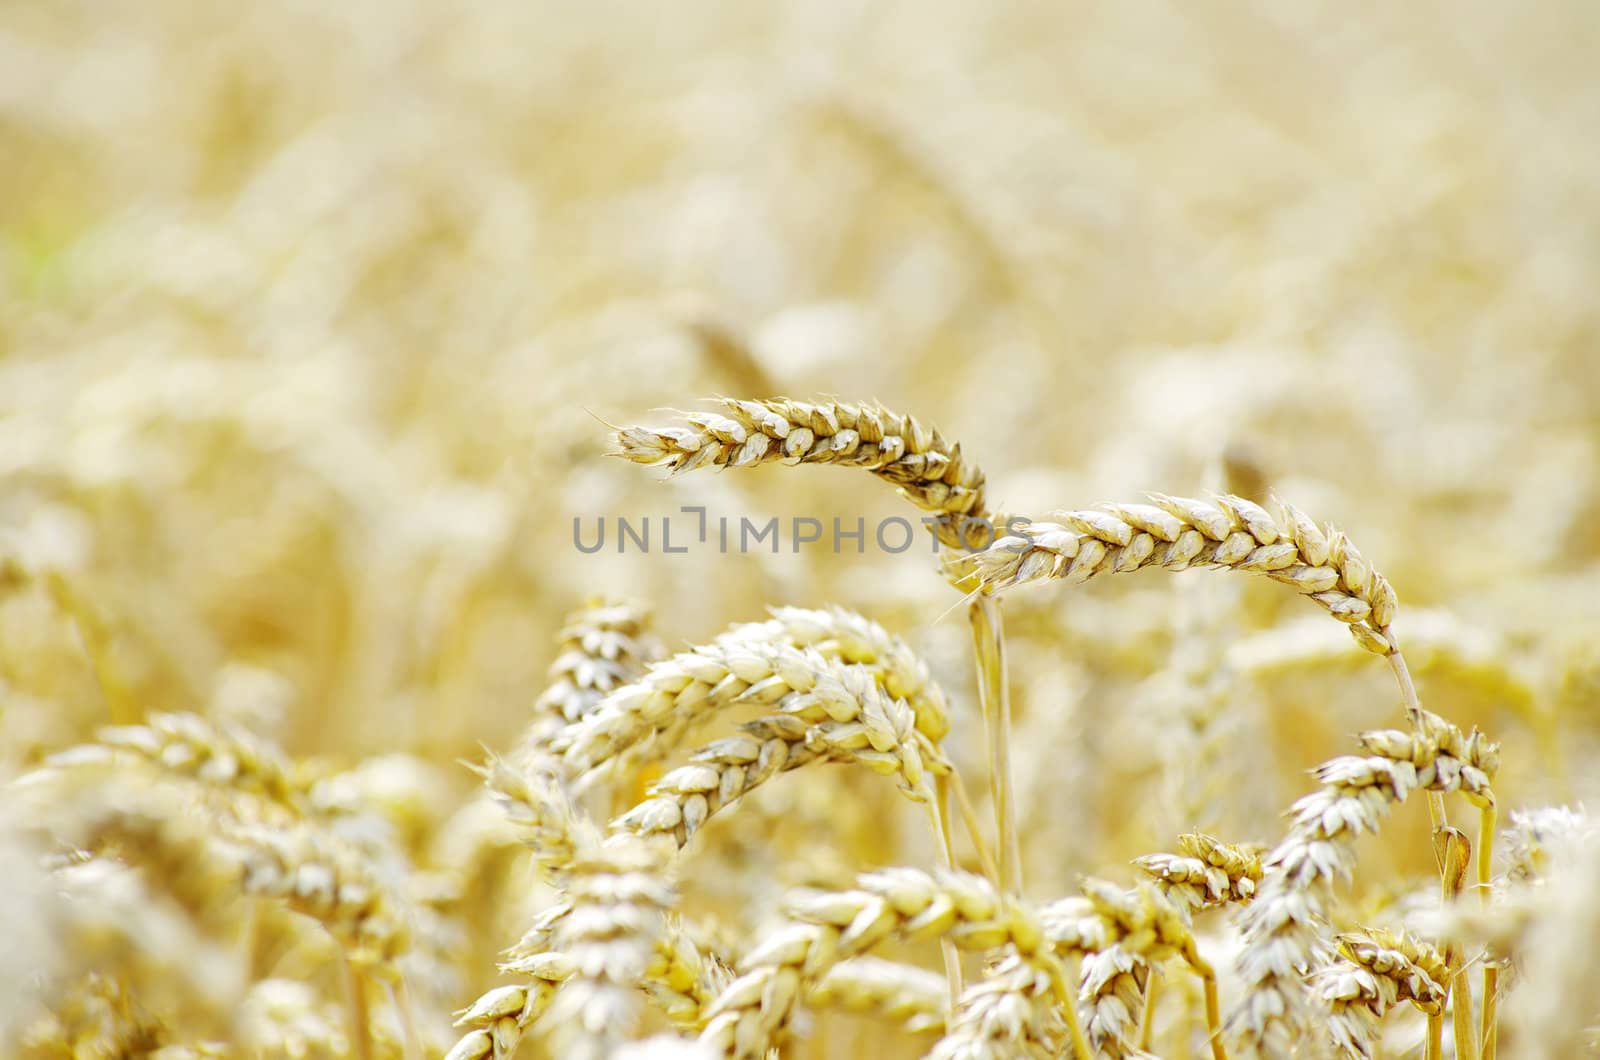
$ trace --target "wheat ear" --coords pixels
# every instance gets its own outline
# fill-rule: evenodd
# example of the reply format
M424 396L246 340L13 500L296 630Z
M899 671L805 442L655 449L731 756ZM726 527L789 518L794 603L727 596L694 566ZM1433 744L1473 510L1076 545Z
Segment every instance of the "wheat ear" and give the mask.
M471 1026L447 1053L444 1060L503 1060L513 1055L527 1028L545 1012L558 984L572 975L572 961L566 954L546 953L533 958L516 963L515 970L527 977L527 981L495 988L485 993L470 1006L457 1014L455 1026Z
M653 783L645 800L613 821L611 829L642 835L670 835L680 847L716 812L777 774L819 761L854 762L899 779L902 791L917 801L933 804L925 778L926 772L946 773L951 768L939 751L912 730L910 711L902 702L868 698L856 717L818 722L787 714L758 719L742 726L740 735L715 740L693 755L689 764L669 772Z
M1015 899L1001 894L981 877L945 871L931 875L908 867L865 874L858 879L856 889L835 893L805 893L792 896L787 905L792 923L768 937L744 958L741 975L714 1002L701 1040L725 1055L744 1058L759 1057L780 1038L805 990L841 958L861 955L890 935L906 940L947 938L962 949L987 950L1009 945L1046 974L1072 1028L1077 1028L1069 988L1059 962L1049 953L1039 915ZM1087 1049L1079 1049L1078 1060L1087 1060Z
M1055 1014L1053 985L1042 969L1013 953L1006 956L983 978L964 990L947 1031L927 1055L927 1060L1011 1060L1015 1058L1042 1060L1061 1055L1062 1021Z
M474 768L484 779L489 796L496 802L517 836L533 853L535 862L545 875L558 883L576 854L577 834L584 819L574 806L560 779L560 764L549 756L532 755L517 763L491 754L484 766Z
M161 1022L139 1004L126 985L112 977L93 972L55 987L48 1014L26 1030L21 1042L25 1056L100 1057L145 1056L159 1048L167 1033Z
M787 644L776 626L757 623L739 626L711 642L652 665L641 679L607 696L590 715L563 731L551 744L575 776L603 768L607 771L669 752L691 725L719 710L736 705L775 706L795 714L813 707L825 714L834 709L849 710L855 698L841 684L837 669L820 649ZM932 739L941 739L949 728L943 695L931 681L926 681L907 699L918 730ZM887 686L903 687L901 676L893 665L858 664Z
M682 425L662 428L628 427L617 430L615 455L640 464L666 466L675 474L705 466L744 467L773 462L829 464L862 468L898 487L902 495L922 510L935 513L934 530L945 545L961 547L972 528L963 526L963 518L984 516L984 476L976 466L964 460L959 444L947 444L940 434L911 418L874 404L814 403L781 398L765 400L722 399L723 413L685 413Z
M903 701L888 699L865 666L837 666L841 685L850 691L855 705L853 712L845 701L836 701L826 715L810 702L794 706L796 712L757 720L743 726L743 735L714 742L694 756L692 763L668 773L653 784L646 800L612 822L612 829L644 836L668 834L682 847L710 815L778 773L817 761L854 762L883 774L898 776L902 792L925 806L947 867L956 867L944 804L931 790L926 775L950 776L954 771L937 746L913 727L914 714ZM945 961L952 999L961 989L960 964L952 947L945 946Z
M1155 566L1174 571L1203 566L1265 575L1306 595L1346 625L1362 648L1387 658L1400 690L1408 719L1422 733L1421 704L1391 625L1397 613L1398 600L1390 583L1371 566L1341 531L1322 527L1292 505L1282 504L1278 518L1247 499L1224 493L1210 502L1151 493L1149 504L1110 504L1097 509L1055 512L1055 522L1008 524L1008 534L981 552L953 560L955 573L973 576L985 593L1049 579L1076 585L1099 574L1130 571ZM1440 795L1431 792L1427 798L1441 872L1444 868L1436 834L1449 824Z
M944 776L951 774L934 742L948 732L948 714L943 693L914 654L900 642L863 617L836 609L821 612L779 611L771 622L740 625L712 642L653 665L644 678L609 695L591 715L561 732L553 742L571 773L599 777L621 765L670 750L693 723L722 708L744 704L773 706L811 726L804 732L778 720L762 726L758 737L770 755L802 738L814 752L848 757L902 777L904 790L928 805L932 825L947 865L955 867L943 798L931 797L921 778L925 764ZM709 791L687 790L716 776L719 805L749 778L748 763L727 761L719 768L703 761L680 770L623 824L629 831L684 831L683 842L710 810ZM959 964L947 947L946 962L953 993L959 991ZM717 747L715 754L743 754L748 744ZM887 698L884 689L906 692L907 701ZM758 747L755 774L766 779ZM845 664L838 660L848 657L864 661ZM982 836L972 838L982 850ZM783 764L773 757L765 765Z
M1229 844L1203 833L1188 833L1179 837L1179 853L1145 855L1134 859L1134 864L1147 873L1167 897L1192 910L1210 909L1229 903L1245 903L1253 898L1263 877L1261 854L1264 848L1254 844Z
M1054 513L1054 521L1010 525L1008 535L965 560L985 588L997 590L1049 579L1075 584L1099 574L1132 571L1155 565L1172 571L1202 565L1264 575L1304 593L1351 629L1360 645L1382 656L1394 651L1387 635L1398 604L1392 587L1367 562L1341 532L1320 528L1302 513L1287 504L1280 519L1246 499L1225 494L1208 501L1152 494L1150 504L1111 504L1097 509Z
M811 403L787 399L759 400L723 399L726 414L685 414L683 426L660 428L627 427L616 432L617 455L641 464L668 466L675 474L703 466L753 466L764 462L827 463L864 468L899 487L901 494L921 509L937 514L931 526L940 541L951 548L982 547L994 537L991 515L984 500L984 476L978 468L963 459L959 444L947 445L938 432L875 404ZM990 752L992 793L996 812L1001 880L1021 884L1009 756L1010 711L1005 682L1003 636L997 602L981 600L972 603L971 614Z
M887 694L913 705L919 731L937 741L949 732L947 696L932 678L925 662L900 638L893 635L877 623L856 612L835 606L822 609L773 607L771 621L765 625L772 640L815 651L826 658L866 666L875 673Z
M535 719L520 742L525 749L541 746L557 731L588 716L608 693L638 678L650 663L659 659L663 653L660 643L649 631L650 611L640 605L594 598L567 617L560 632L558 652L548 671L546 688L534 704Z
M839 672L857 697L857 713L841 720L811 720L793 715L779 715L746 723L741 735L716 740L694 755L689 765L670 771L653 784L645 801L611 821L610 831L646 839L666 838L681 848L713 814L778 773L818 761L857 762L882 773L897 775L906 794L934 809L924 772L946 773L951 769L937 749L912 729L912 713L903 702L887 700L872 678L855 667L841 667ZM576 819L554 775L494 757L485 771L488 782L544 869L563 883L575 855Z
M241 792L267 800L298 816L310 813L308 783L275 745L237 726L214 723L192 713L152 714L144 724L102 728L97 735L99 743L83 745L55 754L44 763L45 767L66 769L83 766L112 767L127 759L140 758L165 772L230 792Z
M341 1055L349 1050L339 1030L337 1006L322 1002L309 984L281 978L267 978L254 983L237 1012L238 1045L253 1055L311 1057Z
M1153 886L1169 902L1181 910L1196 912L1251 900L1263 874L1258 847L1228 844L1200 832L1179 836L1179 854L1154 854L1138 857L1133 862L1152 878ZM1118 943L1085 958L1079 993L1088 1010L1085 1027L1092 1046L1109 1056L1123 1056L1136 1011L1150 1009L1154 1002L1151 966L1145 955Z
M1334 882L1352 872L1354 839L1363 832L1375 831L1392 806L1416 791L1459 792L1478 802L1491 797L1490 781L1498 765L1498 748L1475 731L1469 736L1431 713L1419 713L1422 735L1386 730L1364 733L1359 739L1365 754L1342 756L1326 762L1314 772L1323 787L1299 800L1291 809L1291 831L1268 855L1258 894L1243 916L1244 945L1236 965L1245 985L1245 996L1228 1020L1238 1042L1247 1046L1281 1054L1308 1026L1300 974L1311 965L1326 894Z
M1312 973L1311 985L1331 1014L1329 1028L1334 1044L1344 1056L1358 1060L1371 1060L1384 1016L1395 1006L1410 1003L1430 1017L1439 1015L1445 1003L1448 968L1444 955L1431 945L1403 934L1371 930L1338 935L1335 958Z
M638 986L648 973L660 944L668 939L668 914L676 904L676 893L665 874L662 847L624 834L601 841L585 838L568 869L567 887L571 909L555 930L556 948L570 957L574 971L554 996L547 1014L555 1054L575 1060L602 1060L631 1035L640 1013L642 997Z
M1165 897L1158 887L1147 883L1126 891L1102 880L1088 879L1082 885L1083 894L1051 903L1042 913L1052 948L1061 955L1075 953L1083 957L1083 996L1103 1002L1091 1011L1091 1046L1120 1048L1139 1006L1137 996L1107 988L1109 983L1134 974L1140 964L1150 968L1172 956L1179 956L1202 981L1213 1060L1227 1060L1221 1033L1219 1003L1215 972L1199 951L1184 908Z
M813 1006L834 1006L851 1012L875 1014L899 1024L909 1033L941 1032L946 1022L947 984L944 977L921 968L872 957L855 957L836 964L811 988L806 1000Z
M1507 1030L1515 1033L1516 1056L1544 1060L1593 1054L1597 1014L1600 1010L1600 982L1591 972L1600 934L1600 901L1593 882L1600 877L1600 839L1593 825L1579 817L1545 813L1537 822L1524 819L1515 831L1536 830L1538 879L1525 877L1511 892L1513 911L1517 946L1496 944L1497 953L1514 953L1522 975L1521 987L1508 999ZM1515 850L1528 837L1514 840Z

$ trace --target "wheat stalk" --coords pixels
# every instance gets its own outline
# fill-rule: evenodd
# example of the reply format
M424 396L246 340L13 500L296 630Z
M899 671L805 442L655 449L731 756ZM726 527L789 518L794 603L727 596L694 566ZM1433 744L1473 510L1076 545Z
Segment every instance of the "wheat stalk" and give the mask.
M1479 802L1492 799L1491 779L1498 766L1498 748L1475 731L1468 736L1436 715L1420 713L1421 735L1390 730L1364 733L1359 739L1365 755L1333 758L1315 771L1322 788L1294 803L1290 833L1266 857L1264 878L1242 922L1245 944L1236 965L1245 985L1245 996L1228 1020L1239 1042L1249 1046L1279 1052L1309 1027L1300 976L1313 960L1325 895L1332 884L1352 871L1354 838L1376 828L1394 803L1403 802L1413 791L1460 792Z

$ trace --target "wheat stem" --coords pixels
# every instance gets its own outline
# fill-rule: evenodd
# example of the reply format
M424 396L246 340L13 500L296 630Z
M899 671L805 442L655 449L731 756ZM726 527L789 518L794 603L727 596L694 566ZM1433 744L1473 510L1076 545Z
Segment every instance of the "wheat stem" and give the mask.
M941 793L928 799L927 804L933 829L940 846L942 859L946 868L952 871L959 871L954 851L946 801ZM947 938L941 938L940 946L949 993L949 1007L946 1020L953 1017L963 989L963 976L959 953L953 942Z
M344 956L342 949L340 959L346 985L347 1015L352 1046L352 1056L357 1060L372 1060L373 1055L365 978L350 960Z
M1481 1060L1496 1060L1497 1052L1499 973L1498 967L1492 960L1486 964L1483 983L1484 997L1481 1018L1480 1037L1482 1045Z
M1010 762L1011 722L1002 619L998 598L982 592L972 602L969 608L977 664L980 701L985 723L992 797L995 814L1001 890L1019 895L1022 890L1020 843L1016 825L1012 775Z
M1413 680L1393 632L1385 630L1384 637L1390 649L1387 658L1399 686L1406 715L1416 729L1421 733L1422 719L1422 709ZM1446 867L1445 855L1441 845L1442 830L1449 826L1442 792L1429 791L1426 799L1433 830L1433 839L1436 862L1442 877Z
M1224 1040L1216 976L1211 966L1196 954L1190 954L1189 959L1190 966L1202 979L1209 1042L1214 1060L1228 1060Z
M1446 990L1452 1017L1452 1029L1457 1060L1478 1060L1476 1029L1473 1024L1473 1007L1468 970L1461 967L1461 944L1453 940L1446 945L1445 958L1448 977ZM1458 900L1463 890L1472 861L1471 844L1466 834L1452 827L1446 831L1446 874L1441 886L1441 902L1447 907Z
M994 885L999 886L999 870L985 837L974 805L959 771L953 770L945 777L935 778L938 783L947 782L963 821L964 826L974 847L984 876Z
M1153 1033L1159 982L1155 969L1150 969L1147 974L1147 978L1138 1034L1138 1049L1145 1051L1149 1050Z
M1480 808L1480 816L1477 857L1477 888L1481 907L1486 910L1490 908L1492 901L1491 883L1494 839L1497 822L1497 804L1491 800ZM1479 1042L1483 1060L1493 1060L1496 1053L1497 1024L1495 1016L1498 981L1498 967L1491 953L1485 964L1483 974L1483 1006Z

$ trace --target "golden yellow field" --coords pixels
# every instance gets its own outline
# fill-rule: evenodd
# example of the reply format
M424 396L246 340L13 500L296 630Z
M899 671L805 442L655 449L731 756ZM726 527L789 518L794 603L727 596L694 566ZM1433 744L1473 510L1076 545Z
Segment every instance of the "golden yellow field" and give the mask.
M1600 784L1600 9L1588 0L1541 3L550 3L193 5L170 0L12 0L0 5L0 1057L709 1058L1355 1057L1561 1060L1600 1053L1600 841L1583 808Z

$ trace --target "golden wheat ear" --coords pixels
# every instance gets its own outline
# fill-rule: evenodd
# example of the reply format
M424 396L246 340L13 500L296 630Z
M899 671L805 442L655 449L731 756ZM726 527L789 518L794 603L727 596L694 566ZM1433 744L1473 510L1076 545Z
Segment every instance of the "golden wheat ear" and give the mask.
M935 514L934 531L947 547L963 548L972 527L962 521L987 519L983 472L963 457L959 444L948 444L938 431L874 403L812 402L781 398L758 400L721 398L722 412L682 413L678 423L662 427L629 426L614 430L615 456L640 464L664 467L675 475L703 467L751 467L768 463L819 464L860 468L897 487L902 496L921 509Z

